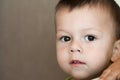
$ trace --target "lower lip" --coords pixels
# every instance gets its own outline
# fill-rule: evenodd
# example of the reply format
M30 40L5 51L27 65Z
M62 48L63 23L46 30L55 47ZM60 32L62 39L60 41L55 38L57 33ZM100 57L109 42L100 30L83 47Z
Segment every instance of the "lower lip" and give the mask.
M70 64L71 66L76 67L83 65L85 65L85 63L80 63L78 64Z

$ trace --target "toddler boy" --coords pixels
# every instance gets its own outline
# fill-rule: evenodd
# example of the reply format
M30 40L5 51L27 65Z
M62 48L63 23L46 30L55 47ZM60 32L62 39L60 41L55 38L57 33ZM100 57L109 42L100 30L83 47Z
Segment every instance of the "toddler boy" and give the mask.
M109 65L112 62L116 60L120 57L120 10L119 6L116 4L114 0L60 0L56 8L55 22L56 24L56 33L57 55L58 63L63 70L64 71L70 75L72 77L68 80L90 80L99 77L101 74Z

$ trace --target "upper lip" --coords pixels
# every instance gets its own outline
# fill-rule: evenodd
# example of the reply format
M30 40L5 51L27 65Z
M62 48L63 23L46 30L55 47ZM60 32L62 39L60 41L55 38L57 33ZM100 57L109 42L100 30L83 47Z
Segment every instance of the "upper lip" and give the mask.
M72 60L71 59L70 64L87 64L85 62L78 60Z

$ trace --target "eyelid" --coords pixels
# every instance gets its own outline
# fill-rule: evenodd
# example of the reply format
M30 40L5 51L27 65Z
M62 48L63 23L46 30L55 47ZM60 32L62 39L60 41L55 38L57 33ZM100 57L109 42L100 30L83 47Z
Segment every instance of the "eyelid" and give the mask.
M91 34L87 34L86 36L85 34L84 40L87 42L92 42L96 40L97 39L96 35ZM87 39L89 38L89 37L90 36L95 38L92 40Z
M70 34L67 33L63 31L58 31L56 35L58 39L59 38L60 40L60 37L64 36L68 36L71 37Z
M96 40L97 38L98 40L98 36L93 34L87 34L86 36L85 34L85 38L87 36L94 36Z
M62 42L67 42L71 41L71 37L69 36L61 36L59 40ZM69 40L64 40L67 39Z

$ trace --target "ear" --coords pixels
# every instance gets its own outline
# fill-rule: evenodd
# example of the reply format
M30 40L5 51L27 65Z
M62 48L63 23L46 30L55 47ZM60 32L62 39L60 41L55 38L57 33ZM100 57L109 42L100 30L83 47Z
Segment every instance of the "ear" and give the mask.
M120 58L120 40L117 40L114 45L113 50L113 54L111 58L111 61L114 62L118 59Z

